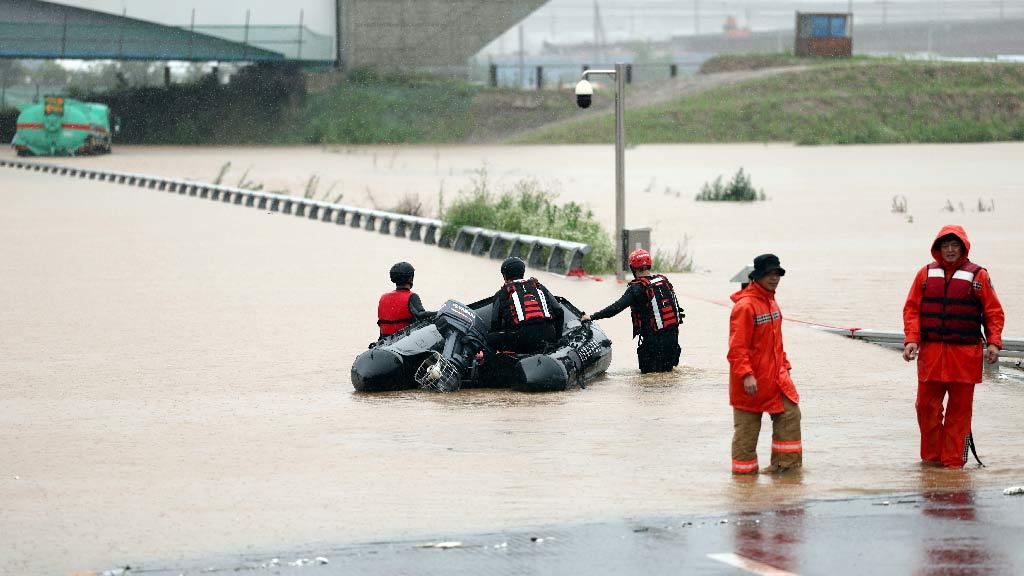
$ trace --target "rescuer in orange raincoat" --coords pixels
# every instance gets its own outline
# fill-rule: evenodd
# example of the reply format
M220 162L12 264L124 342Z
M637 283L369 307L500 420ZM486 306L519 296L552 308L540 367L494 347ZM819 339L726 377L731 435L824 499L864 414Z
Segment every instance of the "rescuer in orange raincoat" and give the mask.
M802 466L802 446L800 424L799 396L790 375L791 365L784 350L781 329L782 315L775 298L775 291L785 271L774 254L764 254L754 258L754 269L749 276L752 281L748 286L731 296L734 304L731 314L728 358L730 365L730 402L734 410L734 433L732 445L732 470L734 474L758 473L756 447L764 411L769 413L773 424L771 465L765 472L775 473L787 471Z
M972 446L971 427L974 386L982 381L982 360L994 363L998 360L1005 317L987 270L971 262L968 257L971 246L963 227L948 224L940 230L931 246L932 262L919 270L910 289L903 312L905 333L904 360L917 360L918 384L916 407L921 437L920 454L923 463L960 469L967 462L967 449ZM943 420L943 399L947 394L948 400Z

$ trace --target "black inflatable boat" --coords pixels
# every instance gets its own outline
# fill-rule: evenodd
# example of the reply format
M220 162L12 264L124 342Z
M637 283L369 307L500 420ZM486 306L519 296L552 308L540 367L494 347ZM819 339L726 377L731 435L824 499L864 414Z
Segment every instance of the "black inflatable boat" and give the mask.
M565 311L561 338L539 354L521 354L489 350L485 338L491 319L492 300L488 298L466 305L450 300L439 310L434 320L418 322L371 345L369 349L356 357L351 370L352 385L359 392L390 391L417 388L448 392L461 388L504 387L527 392L558 391L576 386L585 387L588 382L606 371L611 361L611 342L596 323L580 323L581 312L564 298L558 297Z

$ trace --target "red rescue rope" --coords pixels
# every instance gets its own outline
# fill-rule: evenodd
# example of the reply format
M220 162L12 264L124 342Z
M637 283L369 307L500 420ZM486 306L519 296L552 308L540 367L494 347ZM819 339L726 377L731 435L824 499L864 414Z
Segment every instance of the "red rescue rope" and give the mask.
M856 327L845 327L832 325L816 322L807 321L785 316L782 319L794 322L812 326L841 330L850 332L851 337L862 328ZM691 294L684 294L685 297L702 301L729 308L733 305L731 301L726 301L718 299L711 299Z

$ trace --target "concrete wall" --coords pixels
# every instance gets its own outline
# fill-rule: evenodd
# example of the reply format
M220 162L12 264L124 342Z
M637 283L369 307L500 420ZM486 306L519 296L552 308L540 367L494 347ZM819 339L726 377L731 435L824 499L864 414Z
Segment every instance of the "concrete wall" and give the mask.
M518 23L549 0L336 0L341 19L340 50L345 68L367 65L386 67L411 67L440 69L464 66L467 60L495 38Z

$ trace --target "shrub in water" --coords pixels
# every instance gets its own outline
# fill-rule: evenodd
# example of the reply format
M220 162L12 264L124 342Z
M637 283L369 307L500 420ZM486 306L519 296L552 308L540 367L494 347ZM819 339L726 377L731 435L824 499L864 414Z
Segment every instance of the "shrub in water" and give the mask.
M485 168L476 173L471 189L462 192L444 211L442 217L447 223L445 234L452 235L462 226L473 226L509 232L548 237L589 244L593 249L583 260L583 268L592 273L605 273L613 270L613 246L609 235L596 220L591 211L574 202L557 204L557 192L544 188L537 180L527 179L516 182L511 188L499 191L492 191Z
M729 201L748 202L760 200L767 200L763 190L756 190L752 185L750 176L745 173L742 166L728 184L723 184L721 176L717 177L713 183L705 183L695 199L699 201Z

